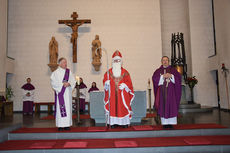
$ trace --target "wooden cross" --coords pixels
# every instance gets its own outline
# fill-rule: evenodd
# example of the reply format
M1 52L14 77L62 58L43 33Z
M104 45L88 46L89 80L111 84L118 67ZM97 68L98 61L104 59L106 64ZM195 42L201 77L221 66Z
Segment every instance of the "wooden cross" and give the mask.
M72 28L71 41L71 42L73 45L73 63L77 63L77 45L78 31L78 27L82 25L83 24L91 23L91 20L89 19L79 19L78 21L77 17L78 19L78 15L77 12L73 12L73 15L72 13L71 18L74 18L71 20L59 20L58 23L60 24L64 24Z

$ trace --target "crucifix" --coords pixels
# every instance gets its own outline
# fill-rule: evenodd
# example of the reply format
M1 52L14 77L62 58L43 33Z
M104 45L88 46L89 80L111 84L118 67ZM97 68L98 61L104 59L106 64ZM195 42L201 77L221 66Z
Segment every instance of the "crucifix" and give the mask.
M61 20L57 21L60 23L58 24L64 24L70 27L71 27L72 31L71 38L71 40L70 40L73 45L73 63L77 63L77 45L78 31L78 27L82 25L83 24L91 23L91 20L89 19L78 19L77 20L78 16L77 12L73 12L73 15L72 13L71 18L74 18L71 20Z

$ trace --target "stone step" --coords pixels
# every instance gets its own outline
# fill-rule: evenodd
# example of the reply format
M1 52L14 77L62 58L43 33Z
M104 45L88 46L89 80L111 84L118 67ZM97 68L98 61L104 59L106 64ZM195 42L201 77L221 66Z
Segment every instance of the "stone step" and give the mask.
M184 128L186 129L174 130L155 130L135 131L136 130L128 131L118 131L112 132L114 131L88 132L63 132L43 133L9 133L8 136L8 140L38 140L57 139L97 139L102 138L100 139L111 138L131 138L152 137L158 137L187 136L195 136L216 135L230 135L230 128L217 128L213 129L209 128L197 129L188 129Z

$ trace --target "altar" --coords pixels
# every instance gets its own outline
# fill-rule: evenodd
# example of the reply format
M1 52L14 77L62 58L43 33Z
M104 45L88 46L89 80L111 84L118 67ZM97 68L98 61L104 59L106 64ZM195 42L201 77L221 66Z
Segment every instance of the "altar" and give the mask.
M104 92L100 91L98 92L91 92L89 96L90 100L90 115L92 119L95 119L95 123L105 123L105 116L104 103L103 98L104 100ZM131 121L131 123L141 123L141 119L146 116L146 91L134 91L135 96L134 101L133 101L131 106L133 111L133 115Z

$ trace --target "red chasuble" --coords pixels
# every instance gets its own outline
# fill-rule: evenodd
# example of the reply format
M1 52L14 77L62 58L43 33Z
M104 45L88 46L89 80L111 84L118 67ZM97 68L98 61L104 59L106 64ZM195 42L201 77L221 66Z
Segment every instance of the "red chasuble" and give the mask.
M129 74L128 71L123 68L121 68L121 75L119 78L115 78L113 75L112 69L109 70L110 90L106 90L108 91L105 90L105 95L104 99L105 109L108 114L109 110L109 103L107 102L110 102L110 117L112 121L111 125L113 124L117 124L122 125L127 124L126 120L128 119L130 120L132 116L132 112L131 105L134 98L134 94L132 82ZM103 85L105 85L105 83L108 79L108 76L107 72L104 74ZM122 83L123 86L125 84L126 86L127 87L121 90L119 87ZM110 91L110 99L108 99L109 97L109 91Z

